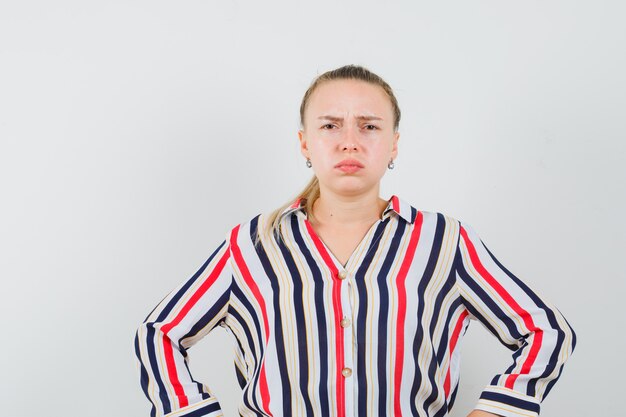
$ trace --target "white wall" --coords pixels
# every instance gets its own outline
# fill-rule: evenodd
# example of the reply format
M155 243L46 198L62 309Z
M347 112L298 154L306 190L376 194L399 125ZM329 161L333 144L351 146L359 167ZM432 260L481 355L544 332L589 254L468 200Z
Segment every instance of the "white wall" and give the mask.
M384 5L377 1L308 2L307 7L286 2L202 1L93 1L4 1L0 6L0 364L0 415L9 417L54 416L148 416L148 403L140 390L132 345L135 328L165 294L197 269L229 228L289 199L310 176L297 147L298 106L307 85L320 72L348 63L362 64L381 75L395 88L402 110L400 155L384 183L384 198L394 192L423 210L441 211L471 223L501 262L559 307L578 333L579 344L560 381L543 404L544 417L623 416L624 324L626 226L624 222L626 177L626 51L625 4L619 1L412 1ZM508 361L509 352L476 323L465 341L461 391L453 416L465 416L482 388ZM218 393L228 415L234 415L236 390L230 341L220 329L191 349L191 368Z

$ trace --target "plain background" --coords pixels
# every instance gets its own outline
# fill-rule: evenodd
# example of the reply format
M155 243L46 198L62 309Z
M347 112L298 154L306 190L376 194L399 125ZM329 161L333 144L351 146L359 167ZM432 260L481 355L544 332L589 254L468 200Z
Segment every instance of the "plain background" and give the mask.
M472 225L501 262L561 310L577 332L579 343L559 382L543 404L543 417L623 417L625 299L626 71L626 7L622 1L454 1L432 2L317 1L305 3L224 1L1 2L0 11L0 307L0 415L9 417L60 416L148 416L149 405L140 389L133 349L134 330L165 294L196 271L231 227L291 199L311 175L297 149L298 105L310 81L321 72L349 63L361 64L384 77L395 90L403 113L396 169L384 177L383 198L397 194L420 209L447 213ZM493 375L508 366L510 353L475 322L464 339L461 387L453 417L465 416ZM237 399L231 339L220 328L190 350L191 370L217 393L227 416L234 416Z

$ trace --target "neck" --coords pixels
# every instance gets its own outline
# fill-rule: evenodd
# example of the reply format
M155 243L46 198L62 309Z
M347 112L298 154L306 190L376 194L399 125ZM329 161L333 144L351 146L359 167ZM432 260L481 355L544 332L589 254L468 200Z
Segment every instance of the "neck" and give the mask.
M315 222L330 225L351 225L365 223L371 224L378 219L380 219L384 210L389 203L385 200L380 198L378 194L379 190L376 188L362 194L346 196L337 194L327 190L320 189L320 197L314 202L313 211Z

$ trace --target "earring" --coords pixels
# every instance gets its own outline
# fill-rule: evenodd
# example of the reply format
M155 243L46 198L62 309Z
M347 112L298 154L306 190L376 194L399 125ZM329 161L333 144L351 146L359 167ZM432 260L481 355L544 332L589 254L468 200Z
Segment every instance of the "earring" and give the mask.
M306 166L309 168L313 167L312 166L311 160L307 158L306 162Z
M393 160L392 158L388 164L388 169L392 170L393 168L394 170L395 165L393 161Z

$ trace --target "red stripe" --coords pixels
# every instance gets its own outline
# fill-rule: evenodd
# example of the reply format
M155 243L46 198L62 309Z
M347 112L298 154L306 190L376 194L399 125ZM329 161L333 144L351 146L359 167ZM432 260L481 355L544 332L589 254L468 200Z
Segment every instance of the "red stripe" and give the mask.
M464 310L459 317L456 324L451 337L449 344L449 354L450 360L447 371L446 378L444 384L444 389L446 398L448 398L450 391L450 375L451 359L453 355L454 350L458 341L463 325L465 319L469 314L467 310Z
M392 201L392 207L395 212L400 213L399 200L397 196L395 195L393 195L391 199Z
M266 350L269 340L269 322L265 303L262 295L245 262L239 246L237 244L237 238L240 227L238 224L233 230L230 241L234 259L246 283L252 292L261 310L265 334ZM272 415L269 408L270 404L270 399L269 390L265 368L265 361L262 362L260 372L260 389L263 407L266 414Z
M172 346L169 337L165 336L163 338L163 344L165 358L168 377L170 382L173 387L181 408L188 405L188 399L181 384L177 374L175 362L174 362Z
M169 331L180 323L190 310L207 291L213 284L221 273L225 265L228 258L228 250L220 259L209 276L189 299L184 305L180 311L172 321L162 326L161 330L163 334L163 346L168 378L173 387L179 402L180 407L184 407L188 405L188 399L178 377L172 347L172 342L168 335Z
M510 374L507 378L505 384L507 388L512 389L516 379L521 374L527 374L530 370L536 358L541 347L542 342L543 330L536 327L530 314L518 304L515 300L506 290L487 270L480 261L475 248L469 238L465 229L461 226L461 234L464 239L470 255L470 259L474 267L478 272L496 291L509 306L522 318L525 325L530 332L534 332L534 336L531 344L529 353L521 368L520 374Z
M340 326L340 322L343 316L341 301L341 287L342 281L338 276L338 270L323 243L314 230L306 218L305 223L307 230L313 241L318 251L332 274L332 302L334 315L335 331L337 366L336 378L337 394L337 413L338 417L345 417L345 380L341 372L345 366L344 361L344 329Z
M397 323L396 346L395 368L394 379L394 416L402 416L400 400L400 396L404 350L404 329L406 313L406 294L405 283L407 274L413 260L420 235L423 217L419 211L410 239L407 250L396 278L396 285L398 293L398 312Z
M300 205L301 198L297 198L292 204L290 207L290 209L293 209L299 207Z

